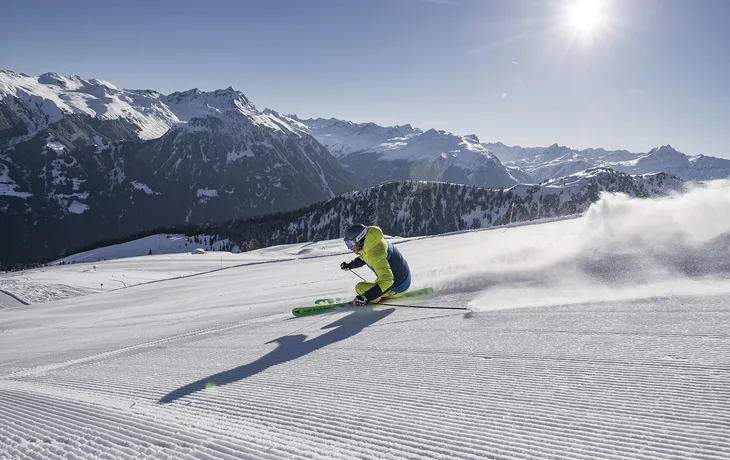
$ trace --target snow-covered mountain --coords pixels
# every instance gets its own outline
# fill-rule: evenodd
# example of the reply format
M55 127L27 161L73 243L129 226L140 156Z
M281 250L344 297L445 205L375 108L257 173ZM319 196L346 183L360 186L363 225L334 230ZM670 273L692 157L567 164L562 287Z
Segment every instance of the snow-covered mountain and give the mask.
M271 113L260 112L242 93L231 88L209 92L196 90L164 95L154 91L122 90L107 82L48 74L36 77L0 70L0 205L2 256L5 262L55 256L62 250L112 236L120 236L163 225L251 216L298 208L359 187L359 182L313 137Z
M507 146L501 143L484 143L483 146L502 160L506 166L518 169L528 174L538 182L578 172L590 167L607 167L629 174L648 174L660 172L666 172L686 180L712 180L730 177L730 160L702 155L690 156L680 152L668 145L656 148L647 153L633 153L625 150L609 151L602 149L594 149L576 150L554 144L548 147L523 148L518 146Z
M500 142L495 143L482 143L483 146L493 153L504 163L511 162L519 159L538 155L543 152L545 148L541 147L529 148L525 148L518 146L508 146Z
M618 162L613 166L617 170L629 173L665 171L678 176L686 180L705 180L722 179L730 177L730 159L725 159L702 155L689 156L674 149L667 145L656 148L645 154L639 155L636 159Z
M313 119L303 120L290 114L292 120L300 122L316 139L329 148L350 171L361 177L365 185L370 186L390 181L407 180L434 180L496 188L510 187L527 177L521 173L517 179L501 164L500 160L481 145L476 135L461 136L442 130L431 129L424 132L409 125L390 127L384 127L371 123L360 124L334 119Z
M54 73L46 73L39 76L31 76L7 70L0 70L0 99L2 103L0 114L0 142L11 142L20 140L15 136L9 136L6 130L13 129L24 139L31 137L43 129L61 120L65 115L72 114L85 115L101 120L124 120L129 123L137 136L141 139L151 139L160 137L172 126L180 122L179 118L163 100L164 96L155 91L120 89L111 83L95 79L84 79L75 75L67 77Z
M355 123L334 118L326 119L322 118L302 120L295 115L288 115L291 119L298 122L321 143L326 146L335 157L340 158L355 152L363 151L387 142L395 138L409 138L421 134L421 130L408 124L388 127L380 126L374 123Z

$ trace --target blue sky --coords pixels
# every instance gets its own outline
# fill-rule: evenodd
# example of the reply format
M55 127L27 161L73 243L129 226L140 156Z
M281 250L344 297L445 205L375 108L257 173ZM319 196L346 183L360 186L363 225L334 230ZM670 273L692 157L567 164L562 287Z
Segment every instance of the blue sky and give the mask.
M13 0L3 6L0 31L0 67L35 75L48 71L106 80L120 87L154 89L166 93L198 87L204 91L231 86L244 92L260 109L268 108L305 117L332 117L387 125L408 123L421 128L444 129L462 134L476 133L483 142L502 142L527 146L559 144L577 148L598 147L644 151L666 143L686 153L730 157L730 0L602 0L599 18L593 27L579 20L567 25L573 0L384 0L140 1L112 2Z

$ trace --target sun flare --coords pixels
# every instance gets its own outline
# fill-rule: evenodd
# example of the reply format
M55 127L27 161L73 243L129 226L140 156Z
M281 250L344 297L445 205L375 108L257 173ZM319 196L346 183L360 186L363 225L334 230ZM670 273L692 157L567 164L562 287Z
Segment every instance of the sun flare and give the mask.
M604 4L601 0L572 0L566 3L565 17L565 21L568 27L578 34L585 36L589 36L594 34L605 25L606 19Z
M570 24L574 27L581 30L590 30L600 23L601 19L601 13L599 5L596 1L586 0L582 0L575 3L570 10L569 15Z

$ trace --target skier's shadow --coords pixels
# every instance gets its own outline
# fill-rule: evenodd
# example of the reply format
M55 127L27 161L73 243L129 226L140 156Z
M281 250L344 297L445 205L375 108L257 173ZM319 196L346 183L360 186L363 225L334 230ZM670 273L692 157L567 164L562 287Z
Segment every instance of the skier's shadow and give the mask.
M302 334L280 337L266 343L278 343L277 348L255 361L202 379L179 388L162 397L157 403L166 404L210 387L220 386L239 381L264 371L270 367L296 359L331 344L344 340L357 334L367 327L385 318L393 312L394 308L382 310L373 310L369 308L359 308L353 312L321 328L332 330L307 341L307 336Z

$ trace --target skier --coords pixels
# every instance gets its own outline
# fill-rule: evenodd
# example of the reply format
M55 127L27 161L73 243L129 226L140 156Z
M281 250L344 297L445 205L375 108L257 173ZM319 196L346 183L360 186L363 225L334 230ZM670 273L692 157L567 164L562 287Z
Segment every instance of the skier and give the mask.
M356 285L355 290L357 294L352 303L353 306L360 306L370 303L377 303L383 298L396 298L405 294L411 285L411 275L409 267L405 259L394 245L384 239L382 230L376 226L367 226L358 223L348 227L345 231L344 240L348 248L360 256L349 262L342 262L340 266L342 270L349 270L366 265L377 274L375 282L361 282Z

